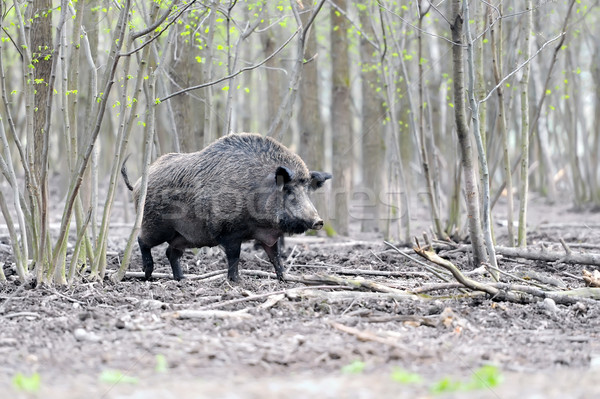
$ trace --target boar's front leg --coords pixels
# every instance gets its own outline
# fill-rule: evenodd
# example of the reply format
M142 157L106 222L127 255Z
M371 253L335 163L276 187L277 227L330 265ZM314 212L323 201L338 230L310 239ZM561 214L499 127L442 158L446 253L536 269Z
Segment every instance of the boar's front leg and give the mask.
M182 250L175 248L170 245L169 246L166 251L166 255L171 265L174 279L178 281L184 278L181 268L180 263L180 259L183 254Z
M267 254L272 264L273 264L279 281L284 282L285 280L283 273L283 268L282 264L279 243L278 239L271 247L266 244L261 242L261 245Z
M221 244L224 248L228 263L228 279L233 282L239 281L239 276L238 267L241 249L242 242L239 240L227 240Z

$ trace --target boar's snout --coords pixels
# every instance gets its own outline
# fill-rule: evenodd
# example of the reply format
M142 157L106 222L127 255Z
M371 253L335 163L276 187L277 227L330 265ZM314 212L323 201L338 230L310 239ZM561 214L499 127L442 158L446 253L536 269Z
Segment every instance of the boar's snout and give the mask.
M319 230L323 227L324 223L322 219L318 219L320 220L315 221L312 226L311 228L315 230Z

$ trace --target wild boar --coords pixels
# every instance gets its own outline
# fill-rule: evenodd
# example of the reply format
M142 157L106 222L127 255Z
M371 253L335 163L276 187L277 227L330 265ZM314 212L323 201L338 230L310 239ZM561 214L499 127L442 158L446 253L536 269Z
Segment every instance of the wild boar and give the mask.
M223 246L228 262L228 279L235 282L239 279L238 266L242 242L254 239L262 246L274 267L279 280L284 281L283 268L278 241L285 234L298 234L310 229L322 229L323 223L309 197L309 192L320 188L332 175L324 172L310 171L300 157L275 140L258 134L242 133L226 135L197 153L170 153L159 157L149 168L148 185L140 234L138 238L145 278L150 280L154 266L151 249L165 242L169 243L166 253L176 281L184 278L180 267L180 258L186 248ZM121 171L126 185L132 191L137 210L141 181L141 177L133 187L128 178L124 161Z

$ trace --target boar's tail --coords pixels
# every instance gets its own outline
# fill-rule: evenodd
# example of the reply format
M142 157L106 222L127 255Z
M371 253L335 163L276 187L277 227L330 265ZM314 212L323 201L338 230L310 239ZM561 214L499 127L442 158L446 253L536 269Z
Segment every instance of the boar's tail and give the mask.
M131 154L128 154L122 164L121 171L121 173L123 177L123 179L127 187L130 191L133 191L134 188L133 187L131 184L127 175L126 163Z

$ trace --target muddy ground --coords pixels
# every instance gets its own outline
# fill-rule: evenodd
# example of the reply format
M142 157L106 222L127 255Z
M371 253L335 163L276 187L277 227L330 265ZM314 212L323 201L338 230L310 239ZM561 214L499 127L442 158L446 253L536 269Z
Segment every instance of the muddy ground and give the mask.
M0 261L10 282L0 286L0 397L81 398L373 398L385 397L530 398L600 398L600 304L582 302L570 306L542 303L520 304L494 301L485 295L468 295L455 289L432 291L420 296L353 290L347 287L324 288L333 284L322 281L310 289L301 282L280 283L271 276L273 270L263 254L248 243L243 250L241 268L247 271L238 285L230 285L224 278L225 261L221 251L199 251L186 253L184 273L191 277L179 283L160 276L150 283L131 276L120 283L81 281L69 288L51 287L34 289L19 285L11 269L11 256L6 245L0 246ZM400 255L374 236L349 238L300 237L287 240L286 255L290 276L331 275L347 279L359 277L405 291L441 282L417 263ZM573 251L600 253L600 213L573 212L564 207L537 205L537 220L533 222L528 244L537 249L560 250L559 238L573 245ZM582 287L581 269L595 270L593 266L557 264L506 258L500 260L501 269L528 279L571 288ZM444 378L453 383L471 381L475 372L485 365L495 365L503 381L496 386L434 395L432 387ZM112 271L117 268L129 229L113 229L109 260ZM40 387L33 394L15 386L18 374L28 377L40 375ZM465 253L443 251L439 252L466 271L471 270ZM156 273L170 273L163 247L155 248ZM415 373L420 377L415 383L398 382L397 375ZM140 258L136 251L131 270L139 268ZM6 231L0 231L0 242L7 244ZM378 276L376 271L393 272ZM495 227L502 238L500 225Z

